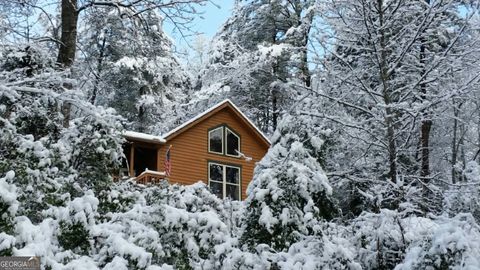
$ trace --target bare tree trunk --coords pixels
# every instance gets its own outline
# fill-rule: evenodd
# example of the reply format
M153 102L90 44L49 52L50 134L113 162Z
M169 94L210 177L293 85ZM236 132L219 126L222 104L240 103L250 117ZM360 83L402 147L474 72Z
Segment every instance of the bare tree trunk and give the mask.
M425 213L432 212L439 208L438 201L439 197L435 195L433 191L428 185L431 181L430 176L430 136L432 125L431 115L426 107L423 107L421 113L420 131L419 138L420 146L419 150L420 154L420 179L423 183L423 203L422 207ZM427 43L426 32L424 31L419 38L420 44L419 60L421 81L419 85L419 93L421 105L426 105L428 101L427 96L427 79L425 75L427 72ZM425 0L426 5L430 5L430 0Z
M464 140L466 132L465 125L466 124L462 122L461 121L459 125L460 135L461 133L458 143L458 149L460 152L460 156L462 163L462 172L463 170L464 172L467 161L466 162L466 157L464 145ZM459 181L466 181L465 175L463 172L460 176Z
M308 66L308 61L307 48L307 44L305 44L305 46L302 50L302 62L300 68L302 74L302 78L304 81L305 85L307 88L311 86L311 75Z
M451 169L451 180L454 185L456 182L456 170L455 166L457 162L458 149L457 146L457 137L458 121L457 116L458 118L458 109L456 105L455 100L453 100L453 107L454 117L453 122L454 120L453 127L452 150L451 163L452 168Z
M430 174L430 145L429 147L430 139L430 135L432 123L431 117L426 108L424 108L422 113L422 117L420 129L420 142L421 146L420 150L421 156L421 168L420 175L423 181L427 182L430 180L428 178ZM427 41L425 37L420 37L420 53L419 57L421 69L421 78L426 72L426 43ZM423 80L420 84L420 96L422 103L425 103L427 98L427 86L425 82L426 78L423 78ZM430 0L426 0L426 3L429 4Z
M101 44L99 48L100 52L100 54L97 60L97 74L95 74L95 80L93 89L92 94L90 98L90 103L95 104L96 99L98 92L98 87L100 82L101 74L103 70L103 62L105 51L106 39L106 35L103 35L102 43Z
M480 102L478 97L477 100L476 104L477 108L476 109L478 113L477 126L477 133L478 135L477 140L478 148L477 152L474 157L473 160L476 160L480 153ZM480 159L478 159L478 163L480 164Z
M386 39L383 26L384 25L383 8L383 0L377 0L378 11L379 13L380 35L380 61L379 65L381 82L383 87L383 99L386 107L385 112L385 124L387 128L388 151L389 159L389 172L388 174L390 179L394 184L397 180L397 153L396 138L394 124L394 113L390 106L392 102L390 95L388 83L389 79L387 63L386 46Z
M273 130L275 130L277 126L278 116L279 118L278 108L278 104L276 91L272 91L272 126Z
M310 87L311 85L311 75L308 66L308 48L309 34L311 29L311 25L313 21L313 12L309 12L304 19L299 22L299 27L301 23L309 25L305 27L305 31L303 34L302 39L303 39L300 45L302 49L301 53L302 55L302 60L300 64L300 69L302 78L304 81L306 87ZM298 18L301 18L302 14L302 9L298 8L296 11Z
M77 6L77 0L62 0L61 7L61 27L62 31L60 40L61 42L57 58L57 63L60 68L65 69L71 67L75 59L76 46L77 28L78 15ZM63 122L63 126L68 128L69 124L71 111L71 103L66 103L62 105ZM72 88L72 85L64 85L65 88Z
M61 68L66 68L70 67L73 63L75 59L76 48L77 30L78 15L77 6L77 0L62 0L61 7L61 27L62 31L60 40L61 42L57 58L57 62Z

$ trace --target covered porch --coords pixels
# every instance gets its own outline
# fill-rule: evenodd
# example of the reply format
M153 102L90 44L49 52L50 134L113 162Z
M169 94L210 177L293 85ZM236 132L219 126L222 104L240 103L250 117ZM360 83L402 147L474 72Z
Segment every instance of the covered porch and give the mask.
M165 144L165 140L161 137L132 131L127 131L123 133L126 142L123 146L123 150L125 157L123 161L121 170L120 171L120 178L134 178L138 183L147 184L154 184L159 182L165 178L165 174L160 163L160 149Z

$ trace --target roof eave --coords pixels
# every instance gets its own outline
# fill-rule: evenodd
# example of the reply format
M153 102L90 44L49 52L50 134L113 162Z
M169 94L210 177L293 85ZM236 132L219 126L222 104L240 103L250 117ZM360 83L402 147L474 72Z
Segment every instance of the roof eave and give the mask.
M188 121L165 134L161 136L167 140L168 140L174 137L183 132L183 130L194 124L196 121L200 120L204 117L216 110L220 110L230 105L239 115L259 136L265 143L268 146L272 145L270 141L263 133L244 113L229 99L226 99L222 101L211 107L200 114L194 117Z
M163 137L151 135L149 134L131 131L126 131L122 134L125 139L126 139L130 141L136 141L154 144L159 144L159 145L167 143L166 142L166 141Z

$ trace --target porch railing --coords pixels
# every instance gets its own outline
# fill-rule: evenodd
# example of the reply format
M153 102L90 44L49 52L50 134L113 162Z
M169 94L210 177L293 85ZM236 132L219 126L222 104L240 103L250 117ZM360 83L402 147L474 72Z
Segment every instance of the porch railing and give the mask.
M161 182L166 176L164 172L161 172L149 170L147 169L138 176L135 179L136 182L140 184L157 184Z

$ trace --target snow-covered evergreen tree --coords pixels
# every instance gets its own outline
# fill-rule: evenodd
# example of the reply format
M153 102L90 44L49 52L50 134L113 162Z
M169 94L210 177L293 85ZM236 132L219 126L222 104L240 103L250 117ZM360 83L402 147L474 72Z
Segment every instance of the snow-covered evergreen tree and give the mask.
M273 137L272 147L256 168L253 180L248 187L247 210L242 241L253 248L260 244L266 244L279 251L287 249L291 244L307 235L321 235L320 227L318 222L323 219L330 220L339 214L335 201L332 196L332 189L316 155L321 149L325 130L309 116L293 115L287 115L283 119Z

